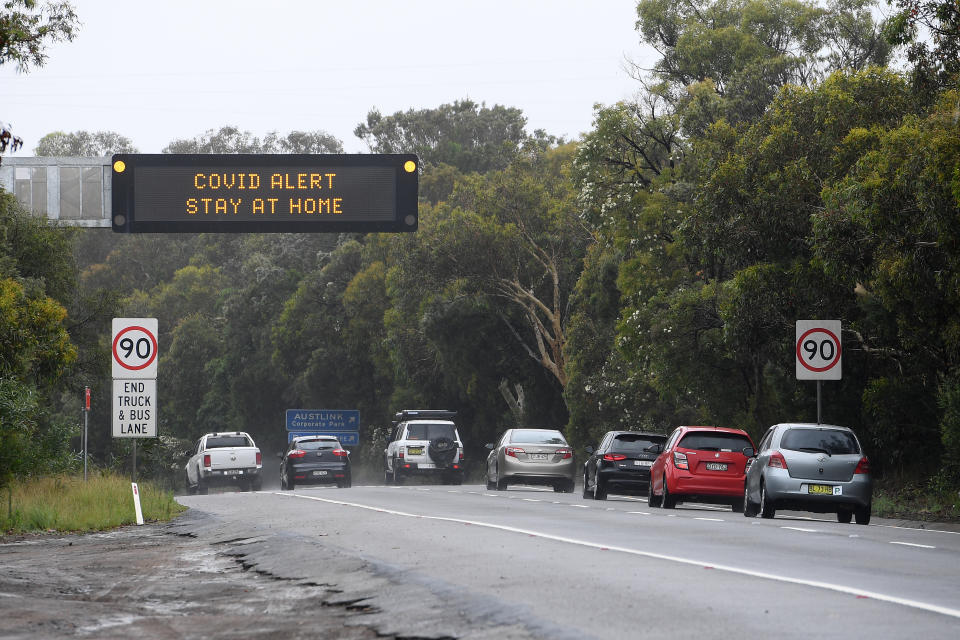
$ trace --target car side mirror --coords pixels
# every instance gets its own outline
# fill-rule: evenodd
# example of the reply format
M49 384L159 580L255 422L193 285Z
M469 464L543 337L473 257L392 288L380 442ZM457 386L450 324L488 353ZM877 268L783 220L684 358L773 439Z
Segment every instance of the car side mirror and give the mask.
M494 448L494 444L492 443L487 443L486 445L485 443L485 448L489 450L493 450Z
M755 457L756 453L753 447L744 447L742 450L743 455L747 457L747 458L751 458Z
M595 450L593 446L589 446L589 444L585 449L585 450L587 454L592 455Z

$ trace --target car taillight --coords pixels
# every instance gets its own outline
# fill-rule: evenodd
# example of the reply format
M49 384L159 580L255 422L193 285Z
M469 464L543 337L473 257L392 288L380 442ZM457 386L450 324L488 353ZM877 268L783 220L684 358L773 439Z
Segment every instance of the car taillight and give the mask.
M603 455L603 460L610 461L621 461L626 459L626 455L622 454L612 454L608 453Z
M522 448L516 447L505 447L505 454L508 456L517 457L517 454L521 454L526 452Z
M398 458L400 459L404 459L405 455L405 450L403 447L399 447L401 448L398 448Z
M256 465L261 467L262 463L262 455L260 451L256 451Z
M464 455L462 451L459 451L458 456L459 454L459 462L461 462L461 464L464 460Z
M867 456L863 456L858 463L854 473L857 474L865 474L870 472L870 465Z
M674 452L673 456L674 466L678 469L689 470L687 455L679 452Z
M203 466L208 468L211 467L211 458L210 454L204 454L203 459Z
M288 458L300 458L304 457L306 452L304 450L296 449L289 452Z
M572 449L566 448L560 448L555 451L555 455L562 455L562 459L567 459L571 458L573 454Z
M346 451L342 449L336 449L332 452L334 456L339 457L345 457L348 455L347 451Z
M768 462L768 467L787 469L788 467L785 459L780 452L775 452L770 455Z

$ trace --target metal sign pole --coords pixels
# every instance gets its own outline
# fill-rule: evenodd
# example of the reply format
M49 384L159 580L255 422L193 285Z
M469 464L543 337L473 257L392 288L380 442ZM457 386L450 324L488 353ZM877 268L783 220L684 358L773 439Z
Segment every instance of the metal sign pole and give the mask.
M822 406L821 398L822 386L822 380L817 379L817 423L818 425L822 423L822 414L821 410Z
M84 412L83 447L84 467L84 480L86 483L88 476L88 417L89 411L85 409Z
M132 468L132 481L137 483L137 438L133 438L133 445Z

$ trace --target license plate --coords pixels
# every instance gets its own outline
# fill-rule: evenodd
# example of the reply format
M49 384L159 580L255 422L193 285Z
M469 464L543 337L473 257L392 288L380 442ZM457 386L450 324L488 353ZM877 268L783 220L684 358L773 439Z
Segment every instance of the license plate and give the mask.
M240 475L244 472L241 470L224 470L222 473L225 475Z
M842 487L838 486L828 485L810 484L808 487L808 494L827 495L842 495Z
M707 470L716 471L727 471L728 467L727 463L708 462L705 466Z
M417 468L426 469L433 469L437 466L433 463L419 463Z
M646 461L636 460L638 461L634 461L634 465L637 466L647 467L651 467L653 463L652 461Z
M423 453L423 447L408 447L406 452L410 455L422 455Z
M534 461L546 461L548 458L548 454L543 454L533 453L528 455L528 459Z
M329 472L325 470L316 470L311 473L315 476L326 476Z

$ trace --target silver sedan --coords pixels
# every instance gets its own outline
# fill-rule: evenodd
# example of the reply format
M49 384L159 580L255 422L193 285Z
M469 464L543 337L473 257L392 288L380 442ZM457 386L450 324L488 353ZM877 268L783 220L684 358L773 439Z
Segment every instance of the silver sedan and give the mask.
M744 515L773 518L777 509L793 509L824 513L836 513L840 522L849 523L854 516L858 524L869 524L871 514L872 484L868 461L854 432L846 427L832 425L787 423L770 427L759 444L756 457L749 462L744 489Z
M486 476L488 489L506 490L509 484L549 484L558 492L573 492L575 471L573 452L560 431L551 429L520 428L507 430L496 443L485 445L490 451L487 459Z

